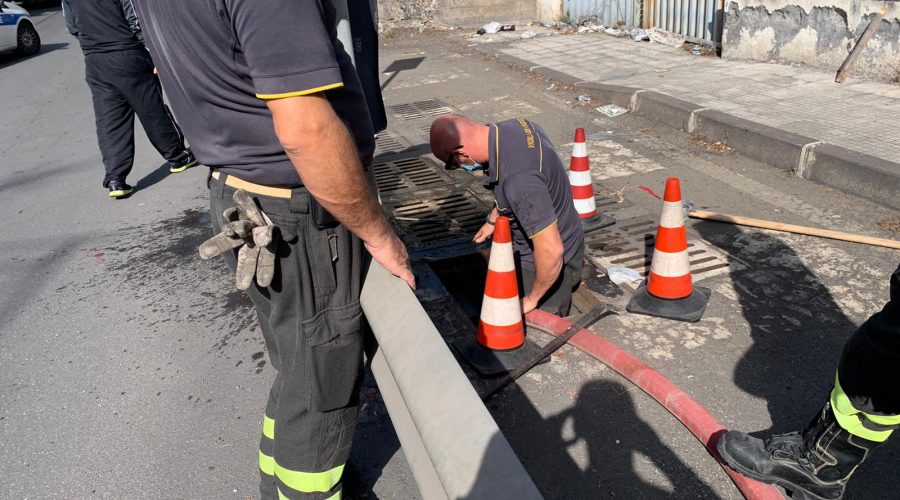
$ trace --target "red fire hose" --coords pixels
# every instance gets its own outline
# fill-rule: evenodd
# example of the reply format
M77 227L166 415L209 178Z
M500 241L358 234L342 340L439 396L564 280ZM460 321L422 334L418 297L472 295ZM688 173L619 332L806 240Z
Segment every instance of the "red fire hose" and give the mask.
M590 330L583 329L573 336L569 343L602 362L630 381L656 400L675 417L704 445L707 450L720 464L747 500L783 500L783 497L775 487L747 478L724 465L715 446L719 438L726 429L711 413L675 384L650 367L633 356ZM525 317L528 325L556 337L564 331L572 324L564 319L541 310L534 310Z

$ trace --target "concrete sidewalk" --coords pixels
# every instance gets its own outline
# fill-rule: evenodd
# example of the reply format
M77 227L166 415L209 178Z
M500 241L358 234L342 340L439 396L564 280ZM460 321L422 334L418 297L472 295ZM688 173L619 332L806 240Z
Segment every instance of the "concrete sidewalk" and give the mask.
M850 79L844 84L834 84L834 74L793 66L723 60L713 56L695 56L682 49L595 33L520 39L515 34L494 34L494 43L480 43L481 50L555 80L583 87L596 106L613 103L668 125L715 140L722 140L740 153L819 182L900 210L900 135L897 130L900 118L900 85Z

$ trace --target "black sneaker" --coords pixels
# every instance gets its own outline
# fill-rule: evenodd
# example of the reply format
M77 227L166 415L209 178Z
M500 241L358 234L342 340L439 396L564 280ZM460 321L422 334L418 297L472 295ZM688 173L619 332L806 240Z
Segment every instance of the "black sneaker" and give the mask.
M125 197L129 195L133 192L133 188L129 185L123 181L112 180L107 183L107 187L109 191L109 197L118 199Z
M198 163L191 150L188 148L177 157L176 159L168 161L168 164L170 173L179 173L184 171Z

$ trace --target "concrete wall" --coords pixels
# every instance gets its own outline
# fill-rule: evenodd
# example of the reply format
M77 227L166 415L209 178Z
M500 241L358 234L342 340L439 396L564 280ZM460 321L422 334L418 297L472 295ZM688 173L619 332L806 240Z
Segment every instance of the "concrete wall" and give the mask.
M467 27L479 27L488 22L495 21L503 23L519 23L535 21L545 15L557 15L553 19L557 19L562 7L562 0L378 0L379 19L384 21L405 19L426 20L432 19L447 25Z
M739 0L726 3L725 23L723 37L723 58L750 60L773 60L785 63L801 63L836 71L883 2L866 0L828 0L828 4L815 0ZM861 58L854 67L853 75L872 79L897 82L900 78L900 1L888 1L889 12Z

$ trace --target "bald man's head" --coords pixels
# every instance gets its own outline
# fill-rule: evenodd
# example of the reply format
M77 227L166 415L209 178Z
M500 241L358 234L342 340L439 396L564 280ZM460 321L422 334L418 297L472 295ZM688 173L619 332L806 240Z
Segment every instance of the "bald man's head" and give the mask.
M462 115L454 114L447 114L439 117L432 123L430 131L430 141L431 151L438 160L447 161L453 151L460 151L466 156L480 162L487 161L487 127Z

